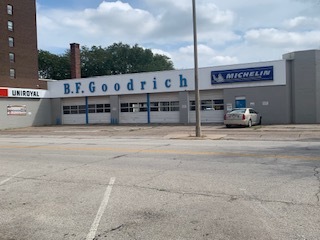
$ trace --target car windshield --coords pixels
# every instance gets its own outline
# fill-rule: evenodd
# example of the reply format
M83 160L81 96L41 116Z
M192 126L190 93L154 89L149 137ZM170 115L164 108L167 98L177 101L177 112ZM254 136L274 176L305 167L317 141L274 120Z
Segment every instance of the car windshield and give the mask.
M246 109L234 109L229 113L239 113L237 114L241 113L245 113Z

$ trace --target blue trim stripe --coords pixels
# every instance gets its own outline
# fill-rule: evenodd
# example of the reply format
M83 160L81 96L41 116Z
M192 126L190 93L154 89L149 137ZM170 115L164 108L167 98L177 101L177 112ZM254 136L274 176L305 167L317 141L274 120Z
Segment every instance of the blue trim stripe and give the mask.
M86 112L86 124L89 124L89 116L88 101L88 97L85 97Z
M150 109L150 95L151 94L147 93L147 113L148 117L147 115L148 119L148 124L152 123L151 122Z

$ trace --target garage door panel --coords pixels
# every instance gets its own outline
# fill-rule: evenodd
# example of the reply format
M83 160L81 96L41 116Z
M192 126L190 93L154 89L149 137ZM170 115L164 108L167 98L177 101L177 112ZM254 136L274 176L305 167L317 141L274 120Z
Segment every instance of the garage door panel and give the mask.
M204 123L223 123L224 111L220 111L214 110L212 111L201 111L200 116L201 114L201 122ZM195 111L191 111L189 115L190 123L195 123L196 121L196 115Z
M65 125L72 124L86 124L86 115L83 111L83 106L85 106L85 98L65 98L67 99L62 99L62 124L67 124Z
M146 106L147 108L147 95L145 94L140 94L138 95L131 95L121 96L120 99L120 123L148 123L148 116Z
M132 113L120 113L120 123L148 123L148 118L147 113L136 113L130 112Z
M150 117L150 122L153 123L178 123L180 122L179 101L179 94L177 93L167 93L165 94L151 94L150 97L150 110L151 108Z
M150 117L151 119L151 123L177 123L179 122L179 118L180 116L179 111L175 112L155 112L151 112Z
M79 124L86 124L86 116L84 115L77 115L71 114L73 115L64 115L63 120L63 122L62 123L66 125Z
M89 109L88 118L88 123L91 124L107 124L111 123L110 98L105 96L103 97L89 97L88 100L88 111Z
M200 94L200 105L201 111L200 115L202 124L203 123L222 123L223 121L224 113L223 92L220 90L213 90L209 91L201 91ZM195 96L194 92L190 92L189 97L190 101L189 116L189 122L191 123L195 123L196 121L195 102Z

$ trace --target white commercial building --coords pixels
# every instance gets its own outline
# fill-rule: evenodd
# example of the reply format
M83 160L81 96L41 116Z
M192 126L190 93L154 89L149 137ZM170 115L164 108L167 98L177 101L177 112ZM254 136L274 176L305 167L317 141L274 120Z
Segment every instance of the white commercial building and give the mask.
M0 89L0 106L2 110L0 117L1 121L10 121L11 118L20 117L19 121L36 114L28 111L29 106L36 104L29 99L38 99L39 108L36 115L43 120L34 120L37 124L106 124L147 123L175 123L186 124L195 122L194 69L185 70L177 70L95 77L82 79L73 79L48 82L48 90ZM225 112L236 107L253 107L263 116L262 124L315 123L320 123L320 50L310 50L285 54L282 60L224 66L199 68L199 81L201 116L201 123L222 123ZM25 109L25 114L17 115L9 115L8 108L11 104ZM5 91L10 92L6 97ZM46 100L39 104L41 99Z

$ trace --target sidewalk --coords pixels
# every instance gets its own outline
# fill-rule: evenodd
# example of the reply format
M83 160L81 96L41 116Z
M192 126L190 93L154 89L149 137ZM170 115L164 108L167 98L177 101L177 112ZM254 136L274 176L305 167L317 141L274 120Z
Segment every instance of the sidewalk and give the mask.
M286 125L277 125L255 126L251 128L236 127L234 128L227 128L223 125L211 124L201 125L201 137L199 138L195 137L195 126L191 125L146 125L72 125L56 126L34 127L23 128L17 129L1 130L0 135L23 136L39 136L43 135L77 137L107 137L130 138L156 138L171 139L194 140L208 139L209 140L269 140L267 141L275 140L286 141L290 140L305 141L320 141L320 124Z

